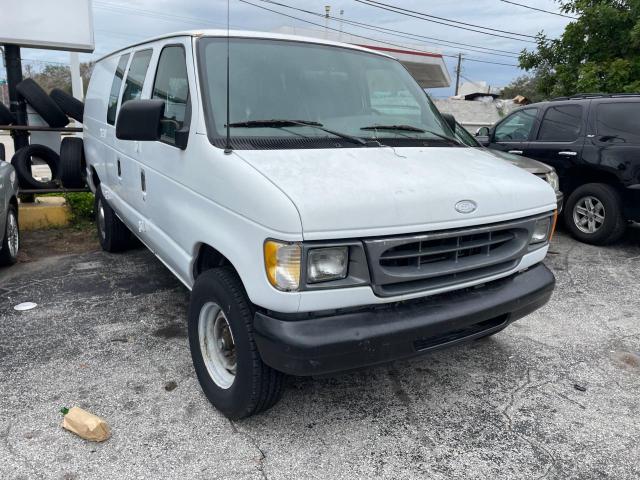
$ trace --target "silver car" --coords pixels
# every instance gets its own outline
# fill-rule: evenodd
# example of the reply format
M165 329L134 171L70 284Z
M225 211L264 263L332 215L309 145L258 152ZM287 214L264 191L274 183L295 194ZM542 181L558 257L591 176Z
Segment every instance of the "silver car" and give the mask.
M18 203L17 199L18 183L15 170L11 164L5 161L0 160L0 266L4 266L14 264L17 259L20 241L19 236L18 211Z
M457 139L466 145L474 148L478 148L499 158L507 161L535 175L548 182L553 188L556 194L558 209L558 213L562 212L563 200L563 194L559 188L559 178L554 168L537 160L483 147L465 128L456 121L455 124L455 135Z

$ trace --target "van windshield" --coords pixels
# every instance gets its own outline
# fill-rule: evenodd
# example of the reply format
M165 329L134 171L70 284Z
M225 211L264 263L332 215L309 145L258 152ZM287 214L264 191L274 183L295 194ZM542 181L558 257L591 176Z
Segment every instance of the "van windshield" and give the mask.
M386 145L420 145L446 146L457 145L449 138L454 136L423 90L400 63L384 56L345 48L301 42L245 38L231 38L229 42L230 60L230 117L231 133L234 148L318 148L339 146L364 146L367 142L377 140ZM198 41L198 56L204 105L209 137L216 146L223 146L226 134L227 38L203 38Z

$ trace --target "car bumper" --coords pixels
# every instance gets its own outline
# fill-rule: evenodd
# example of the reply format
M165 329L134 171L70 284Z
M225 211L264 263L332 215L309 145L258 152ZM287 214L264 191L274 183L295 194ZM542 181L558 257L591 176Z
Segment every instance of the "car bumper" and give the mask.
M257 312L254 319L255 340L264 362L275 369L291 375L317 375L364 367L409 357L484 336L502 329L512 322L543 306L550 299L555 283L555 278L549 269L541 263L523 272L481 286L420 299L322 316L300 319L280 318L276 315Z

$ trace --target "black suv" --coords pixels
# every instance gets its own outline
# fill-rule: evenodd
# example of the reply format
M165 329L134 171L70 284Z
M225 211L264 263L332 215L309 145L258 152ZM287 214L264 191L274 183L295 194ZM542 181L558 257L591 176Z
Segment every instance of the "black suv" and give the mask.
M587 243L601 245L613 242L623 236L628 220L640 221L640 94L582 94L524 106L515 110L491 128L483 127L476 134L478 141L487 147L533 158L553 166L560 177L560 188L566 199L564 214L565 223L575 238Z

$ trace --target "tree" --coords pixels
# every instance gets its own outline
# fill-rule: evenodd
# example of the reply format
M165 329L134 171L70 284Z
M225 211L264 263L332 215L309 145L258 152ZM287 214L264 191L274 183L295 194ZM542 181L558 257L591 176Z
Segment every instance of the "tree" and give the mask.
M53 88L59 88L71 94L72 93L70 68L66 65L60 64L46 64L42 70L36 71L31 64L25 64L23 73L25 77L29 77L36 81L48 94ZM94 66L94 62L86 62L80 64L80 75L83 81L84 92L86 92L90 77Z
M538 102L544 100L545 96L539 91L539 79L537 75L523 75L514 80L502 89L501 93L501 97L505 99L511 99L519 95L521 95L527 98L532 102Z
M607 93L640 91L640 0L571 0L562 2L560 10L578 18L567 25L561 37L552 40L542 33L537 35L537 51L531 52L524 49L519 58L520 66L525 70L534 72L538 80L536 90L545 96L557 96L570 95L582 92L598 92Z

